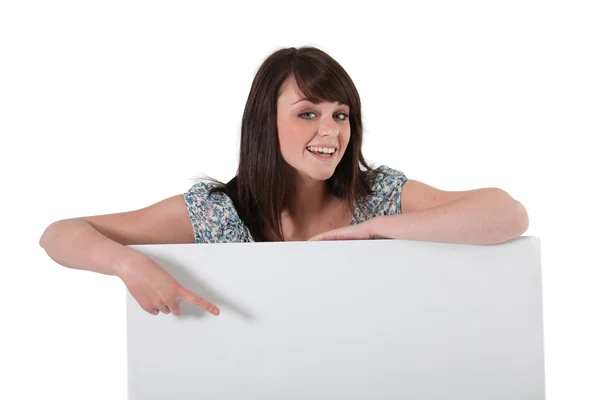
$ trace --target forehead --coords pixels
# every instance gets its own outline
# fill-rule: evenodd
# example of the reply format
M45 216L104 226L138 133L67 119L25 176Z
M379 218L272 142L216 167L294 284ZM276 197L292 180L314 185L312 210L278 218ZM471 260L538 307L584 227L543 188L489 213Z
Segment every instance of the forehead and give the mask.
M294 76L290 75L282 84L280 88L279 93L278 103L282 104L285 106L291 107L295 103L304 98L306 98L305 94L301 91L298 85ZM338 102L338 105L342 105L342 103Z
M280 99L289 100L296 100L305 97L298 86L295 78L292 74L282 83L280 90Z

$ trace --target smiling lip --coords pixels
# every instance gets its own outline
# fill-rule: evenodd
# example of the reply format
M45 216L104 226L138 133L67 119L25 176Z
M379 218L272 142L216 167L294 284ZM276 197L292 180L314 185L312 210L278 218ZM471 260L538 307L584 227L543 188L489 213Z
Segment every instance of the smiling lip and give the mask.
M321 155L310 151L307 149L308 152L315 157L321 161L325 161L326 162L332 160L337 153L337 149L335 149L335 151L328 156Z

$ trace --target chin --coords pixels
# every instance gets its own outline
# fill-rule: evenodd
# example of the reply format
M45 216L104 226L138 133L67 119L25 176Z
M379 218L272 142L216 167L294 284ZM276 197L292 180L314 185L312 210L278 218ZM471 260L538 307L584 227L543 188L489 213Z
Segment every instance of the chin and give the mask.
M303 171L304 175L308 176L314 180L325 181L331 178L333 175L338 164L334 165L328 166L323 166L319 168L307 168Z
M317 173L318 172L313 172L308 174L312 179L320 181L325 181L329 179L333 176L333 171L330 172L326 173L325 172L321 172Z
M324 163L320 165L319 164L315 165L313 160L300 159L293 163L289 163L286 161L287 166L296 172L300 177L307 178L318 181L326 181L332 177L339 163L339 161L331 163Z

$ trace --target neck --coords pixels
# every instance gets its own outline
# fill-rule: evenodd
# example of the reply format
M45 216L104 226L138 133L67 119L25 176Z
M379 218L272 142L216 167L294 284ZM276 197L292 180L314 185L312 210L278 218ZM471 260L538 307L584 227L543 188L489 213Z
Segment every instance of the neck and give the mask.
M286 194L287 202L284 213L293 219L300 219L305 221L314 219L319 217L330 202L331 196L327 190L325 181L315 180L306 176L301 176L296 173L290 173L295 176L289 176L288 182L293 182L289 186Z

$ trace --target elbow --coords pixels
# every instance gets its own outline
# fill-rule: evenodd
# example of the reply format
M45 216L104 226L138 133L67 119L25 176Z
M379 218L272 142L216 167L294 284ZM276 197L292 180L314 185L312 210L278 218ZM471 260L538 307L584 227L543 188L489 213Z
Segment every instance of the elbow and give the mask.
M513 199L511 206L505 215L505 223L501 225L504 227L498 230L496 238L487 244L499 244L514 239L523 235L529 229L529 217L526 209L523 204Z
M517 223L520 228L519 230L520 234L520 235L524 233L528 230L529 226L529 218L528 213L526 209L523 205L523 204L517 201Z
M521 236L528 230L529 226L529 220L527 212L524 206L520 202L516 202L516 206L517 210L513 213L514 217L511 224L507 226L507 230L505 233L505 237L498 241L497 243L501 243Z
M43 248L45 248L46 241L47 241L46 239L48 235L48 233L50 229L53 225L55 223L53 223L48 226L47 226L39 239L39 246Z
M52 235L53 228L56 226L59 221L55 221L46 227L39 240L39 246L45 249L46 246L48 241L48 237Z
M510 207L513 218L509 219L512 221L511 225L514 230L518 232L517 236L519 236L527 231L529 227L529 218L528 213L526 209L523 204L515 199L509 194L505 191L501 189L496 189L503 193L504 196L507 197L507 202L512 203L512 207Z

